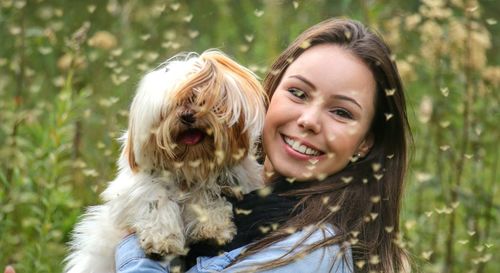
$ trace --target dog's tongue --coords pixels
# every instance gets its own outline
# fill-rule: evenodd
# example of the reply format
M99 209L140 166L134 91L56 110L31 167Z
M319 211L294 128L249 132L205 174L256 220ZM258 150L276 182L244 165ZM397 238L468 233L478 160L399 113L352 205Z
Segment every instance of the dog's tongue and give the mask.
M203 136L203 134L200 130L192 129L194 130L189 130L185 132L180 135L179 142L188 145L193 145L198 143L202 140Z

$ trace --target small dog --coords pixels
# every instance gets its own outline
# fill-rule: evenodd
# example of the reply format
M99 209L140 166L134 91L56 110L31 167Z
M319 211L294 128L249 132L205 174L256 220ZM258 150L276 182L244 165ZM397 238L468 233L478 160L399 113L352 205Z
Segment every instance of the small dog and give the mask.
M130 231L135 231L146 254L179 255L186 253L186 244L204 239L212 239L222 244L231 240L237 231L232 220L232 206L221 194L238 195L261 185L261 167L255 160L256 143L262 131L267 97L255 75L217 50L210 50L198 55L194 53L176 55L142 78L131 106L128 130L122 138L123 144L121 155L118 162L119 174L102 194L104 204L90 207L75 228L70 246L72 252L66 259L65 273L115 273L114 252L117 245Z

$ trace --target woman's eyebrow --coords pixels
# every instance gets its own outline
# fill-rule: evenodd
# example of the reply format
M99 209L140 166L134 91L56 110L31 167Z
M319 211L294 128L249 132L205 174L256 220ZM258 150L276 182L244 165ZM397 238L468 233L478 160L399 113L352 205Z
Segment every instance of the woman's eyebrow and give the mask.
M308 80L302 76L300 75L292 75L288 77L291 78L295 78L303 82L311 88L315 90L316 88L314 84L313 84Z
M340 100L344 100L349 101L353 103L358 106L362 111L363 109L359 103L354 99L350 97L344 95L336 94L331 96L333 97L332 98Z

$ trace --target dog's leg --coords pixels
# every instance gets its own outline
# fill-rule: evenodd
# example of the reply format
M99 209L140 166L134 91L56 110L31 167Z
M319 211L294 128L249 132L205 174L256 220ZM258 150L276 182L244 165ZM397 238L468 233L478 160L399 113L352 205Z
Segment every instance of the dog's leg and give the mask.
M232 220L233 216L231 204L222 198L213 200L207 193L201 193L197 198L193 198L186 206L184 214L186 225L188 238L192 241L197 241L205 239L214 239L217 243L222 244L230 242L236 233L236 228Z
M136 184L132 191L128 205L128 211L125 213L130 213L130 218L121 225L127 226L136 232L141 246L148 255L154 253L163 255L170 254L179 255L185 253L185 245L184 226L181 217L181 210L178 203L179 197L181 194L173 185L166 185L167 182L154 180Z
M185 237L183 233L183 224L180 215L180 209L178 204L169 200L160 200L162 199L152 201L148 203L149 210L147 214L140 216L139 222L132 224L138 236L141 245L145 252L149 254L155 253L163 255L170 254L180 255L185 253Z

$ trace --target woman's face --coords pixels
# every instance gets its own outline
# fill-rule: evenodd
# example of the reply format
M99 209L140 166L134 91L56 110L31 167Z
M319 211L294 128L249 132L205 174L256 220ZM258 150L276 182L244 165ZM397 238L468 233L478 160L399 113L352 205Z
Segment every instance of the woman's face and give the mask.
M309 48L288 67L271 100L266 117L263 134L264 149L267 156L265 164L266 172L276 172L287 177L299 180L322 179L343 169L356 153L366 156L374 142L369 130L374 114L376 91L376 84L370 69L357 57L348 51L332 44L323 44Z

